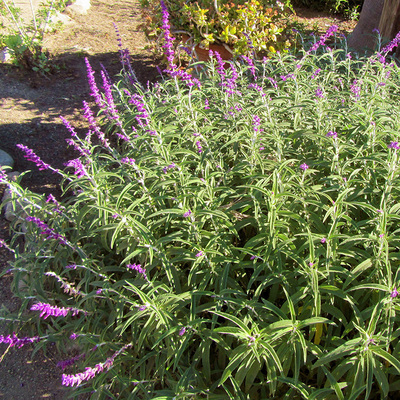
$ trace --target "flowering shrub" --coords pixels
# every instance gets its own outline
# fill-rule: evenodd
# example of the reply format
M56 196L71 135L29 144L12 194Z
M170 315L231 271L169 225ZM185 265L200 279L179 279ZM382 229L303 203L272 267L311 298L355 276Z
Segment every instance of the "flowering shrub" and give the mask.
M20 217L14 225L13 246L23 231L27 250L21 253L16 245L13 267L17 294L21 278L30 284L22 291L26 318L47 318L36 326L40 333L33 338L1 337L1 342L11 345L56 341L61 345L75 340L83 351L60 365L64 370L62 384L76 388L73 394L91 393L95 399L264 399L269 398L338 399L386 397L398 388L399 382L399 242L399 68L385 58L385 50L367 60L354 59L343 50L326 47L336 33L334 26L318 41L299 55L281 54L259 62L245 56L225 64L215 53L196 78L174 66L173 52L161 82L145 89L129 74L115 85L102 73L102 92L88 62L90 89L101 116L99 120L85 102L84 112L90 127L86 137L79 137L67 121L63 120L72 137L68 141L79 154L62 173L64 198L47 198L28 192L4 174L1 179L9 185L14 205L19 204ZM51 166L22 145L20 149L41 169Z

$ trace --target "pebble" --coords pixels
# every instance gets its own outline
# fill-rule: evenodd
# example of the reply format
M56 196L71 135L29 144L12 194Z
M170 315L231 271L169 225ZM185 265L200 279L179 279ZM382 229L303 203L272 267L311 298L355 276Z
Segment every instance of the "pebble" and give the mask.
M68 6L67 6L65 11L70 14L76 14L85 15L90 8L91 4L90 5L90 0L77 0L72 4Z
M13 159L9 154L2 150L0 150L0 166L8 166L12 168L14 164L14 160Z
M11 56L8 48L6 47L4 47L4 48L0 50L0 62L4 62L2 63L8 62L11 58Z

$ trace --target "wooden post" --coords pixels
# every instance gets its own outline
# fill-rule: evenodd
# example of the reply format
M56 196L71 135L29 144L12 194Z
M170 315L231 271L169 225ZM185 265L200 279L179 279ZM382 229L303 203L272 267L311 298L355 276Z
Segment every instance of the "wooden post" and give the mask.
M353 50L360 51L364 51L368 49L370 51L374 50L376 44L375 35L373 32L374 29L378 28L384 5L385 0L365 0L361 12L358 23L352 33L348 38L349 47ZM392 0L398 3L400 0Z
M397 34L400 30L400 0L385 0L381 16L379 23L379 29L381 36L387 40L393 39Z

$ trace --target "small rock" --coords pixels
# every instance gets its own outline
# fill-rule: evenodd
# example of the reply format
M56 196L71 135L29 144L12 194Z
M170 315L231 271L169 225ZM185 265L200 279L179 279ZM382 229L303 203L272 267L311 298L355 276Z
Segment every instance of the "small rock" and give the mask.
M8 62L11 58L11 56L8 48L6 47L1 50L0 51L0 62L4 62L2 63Z
M72 14L85 15L90 8L91 4L90 5L90 0L77 0L71 5L66 7L66 11L68 14Z
M9 154L2 150L0 150L0 167L4 166L8 166L12 168L14 164L14 160L13 159Z
M63 14L58 11L56 11L56 12L50 19L50 23L46 28L46 32L52 31L53 29L53 25L56 24L60 23L64 25L65 23L65 25L72 22L71 18L67 15Z

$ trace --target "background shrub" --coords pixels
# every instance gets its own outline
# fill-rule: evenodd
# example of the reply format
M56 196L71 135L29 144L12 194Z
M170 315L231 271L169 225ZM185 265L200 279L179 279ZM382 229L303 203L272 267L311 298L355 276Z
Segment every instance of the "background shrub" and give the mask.
M356 12L361 12L362 6L365 0L328 0L322 2L318 0L291 0L293 6L301 6L311 8L317 10L323 10L331 12L340 13L345 15L350 16Z
M236 55L254 52L274 52L278 50L283 50L290 46L291 25L287 18L289 9L291 5L290 1L264 0L260 1L256 0L246 1L240 0L230 1L224 0L216 2L212 0L188 1L165 1L166 5L171 16L171 22L174 32L174 36L181 38L180 34L184 33L183 44L188 48L200 44L208 49L209 45L213 43L224 43L230 46ZM150 37L162 37L162 16L159 10L159 2L152 0L141 0L140 3L142 7L145 21L144 26L145 30Z

